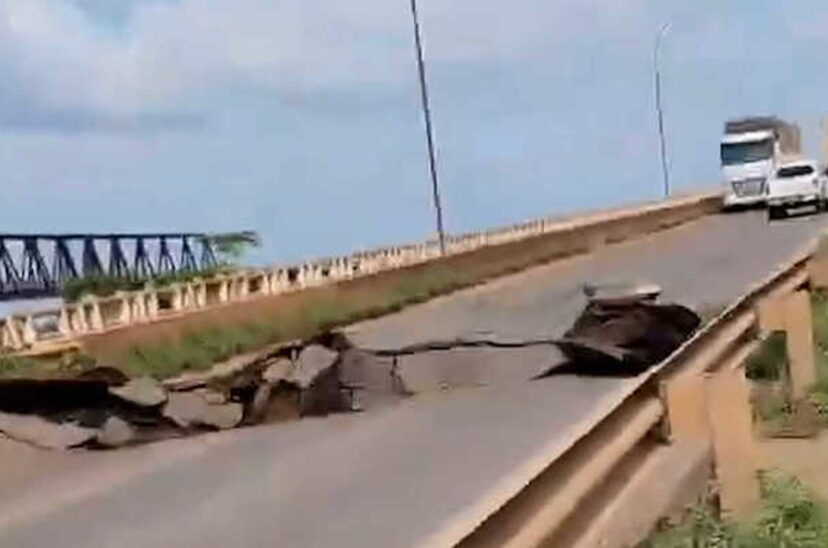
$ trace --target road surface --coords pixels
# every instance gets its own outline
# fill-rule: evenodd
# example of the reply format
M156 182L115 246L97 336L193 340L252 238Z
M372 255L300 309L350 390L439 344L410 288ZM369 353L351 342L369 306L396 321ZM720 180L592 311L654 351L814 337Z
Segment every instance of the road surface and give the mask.
M465 356L451 366L445 355L420 357L404 366L412 384L426 392L403 403L364 414L315 419L216 434L108 453L44 453L25 447L0 444L0 546L197 546L434 546L453 541L572 444L635 386L638 379L590 379L565 376L529 382L525 379L557 359L549 349L536 349L498 356ZM595 254L557 262L350 328L352 337L365 346L386 347L430 339L482 334L506 339L559 334L582 308L581 282L640 278L662 284L666 298L712 310L731 301L812 238L828 223L828 217L794 219L767 226L762 211L706 218L660 234L603 249ZM459 388L447 391L427 390L448 385Z

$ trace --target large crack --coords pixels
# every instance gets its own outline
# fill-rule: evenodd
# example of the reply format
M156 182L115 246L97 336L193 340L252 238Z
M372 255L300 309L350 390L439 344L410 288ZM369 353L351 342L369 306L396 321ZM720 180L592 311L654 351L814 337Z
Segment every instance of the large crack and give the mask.
M96 368L73 379L42 380L20 379L0 381L0 431L13 438L46 448L115 447L205 431L377 408L426 391L495 384L504 378L525 382L558 374L629 376L638 374L662 360L696 331L701 321L694 312L680 305L656 303L652 293L601 299L594 297L564 336L505 341L492 338L435 340L394 348L360 348L340 332L327 333L312 340L282 344L254 356L236 358L206 374L184 376L161 383L148 378L128 379L114 368ZM556 348L566 358L563 362L551 358Z

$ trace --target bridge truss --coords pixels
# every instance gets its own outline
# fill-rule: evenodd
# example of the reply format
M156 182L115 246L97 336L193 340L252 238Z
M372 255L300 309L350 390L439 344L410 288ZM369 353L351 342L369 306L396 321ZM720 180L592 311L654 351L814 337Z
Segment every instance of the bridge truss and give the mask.
M181 273L202 271L215 267L217 263L212 243L205 234L191 233L131 234L0 234L0 300L57 296L66 282L76 278L105 276L127 280L143 280Z

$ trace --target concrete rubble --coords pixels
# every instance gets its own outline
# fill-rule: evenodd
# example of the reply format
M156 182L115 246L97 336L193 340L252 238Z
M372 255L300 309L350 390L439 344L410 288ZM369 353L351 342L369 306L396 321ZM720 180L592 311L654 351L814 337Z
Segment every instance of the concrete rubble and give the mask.
M159 382L149 377L140 377L129 381L122 385L108 388L110 393L128 402L145 407L154 407L160 405L166 401L167 395L165 391Z
M109 416L97 432L94 440L103 447L119 447L127 444L135 438L135 432L132 426L124 420L116 416Z
M471 340L438 341L385 350L357 349L343 333L328 333L309 341L291 341L260 352L237 356L204 372L190 373L160 382L148 377L129 379L114 367L96 367L67 380L0 379L0 431L11 438L47 449L67 449L76 447L111 448L239 426L294 420L303 417L370 410L393 404L416 393L510 382L524 382L551 374L588 374L635 375L661 360L692 335L700 323L697 315L682 306L654 304L658 292L651 288L639 295L603 297L591 289L587 308L563 338L525 341ZM560 366L561 352L571 361Z
M113 367L97 367L69 379L0 379L0 431L11 438L47 449L67 449L77 447L112 448L212 430L223 430L245 425L280 422L310 416L359 410L366 407L366 402L393 401L405 396L391 380L390 360L361 356L342 335L326 335L321 339L303 343L296 341L271 348L263 352L234 358L203 373L186 375L161 382L148 377L130 379ZM357 393L367 390L386 394L359 399Z
M18 441L25 442L44 449L66 449L82 445L94 439L98 433L96 429L83 427L77 424L68 422L56 423L36 415L25 415L5 413L0 413L0 430L11 439Z

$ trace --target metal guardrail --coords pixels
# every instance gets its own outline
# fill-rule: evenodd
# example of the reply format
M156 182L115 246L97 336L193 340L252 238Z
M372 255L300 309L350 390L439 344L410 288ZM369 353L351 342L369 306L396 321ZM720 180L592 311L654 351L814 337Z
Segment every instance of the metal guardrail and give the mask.
M817 252L817 244L810 244L745 293L658 366L636 379L597 423L555 461L536 468L527 477L514 479L519 488L488 504L498 510L479 519L479 526L462 538L443 537L438 544L469 546L550 546L605 547L634 545L646 536L660 518L706 492L712 471L722 510L738 517L751 513L759 503L758 469L763 465L755 442L749 387L742 365L770 331L785 331L788 344L790 388L794 400L804 398L815 377L809 288L828 287L828 259Z

